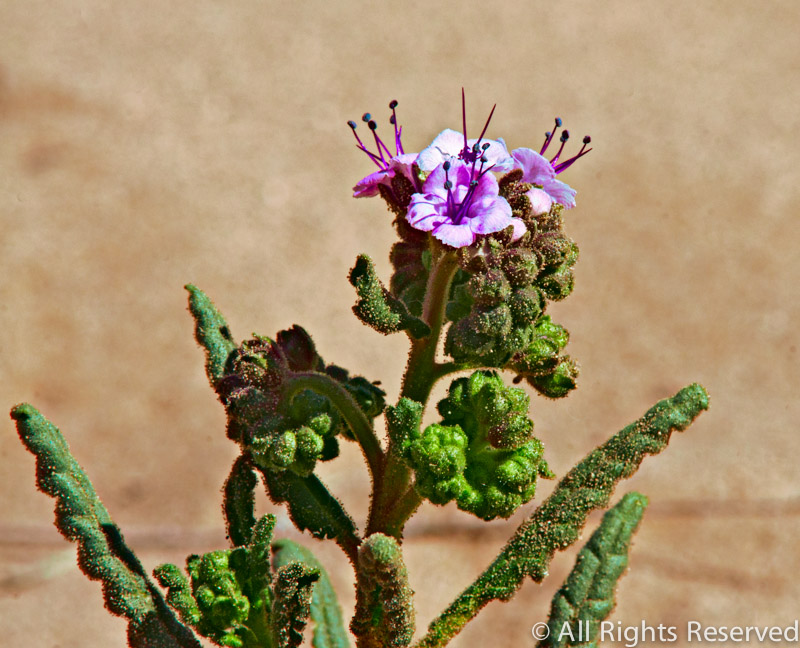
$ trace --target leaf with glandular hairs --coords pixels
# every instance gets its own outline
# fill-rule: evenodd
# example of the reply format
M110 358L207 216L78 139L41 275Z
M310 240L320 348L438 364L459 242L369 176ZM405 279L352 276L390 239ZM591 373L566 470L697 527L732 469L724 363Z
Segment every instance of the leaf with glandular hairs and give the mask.
M416 645L420 648L438 648L444 645L491 600L508 600L514 595L526 576L539 583L546 576L549 563L555 552L566 548L576 541L591 510L606 506L617 482L632 475L646 455L660 453L667 445L672 432L685 430L700 413L708 408L708 394L698 383L683 389L671 398L660 401L639 420L625 428L586 457L562 479L553 493L517 530L506 546L494 561L429 627L428 633Z
M36 457L37 488L56 499L56 527L67 539L78 544L78 565L90 579L101 581L106 608L113 614L128 618L128 641L133 648L200 648L200 644L189 629L178 621L130 548L97 495L86 474L71 454L59 430L31 405L22 403L11 410L23 445Z
M596 647L600 623L606 619L615 606L616 586L628 564L628 555L633 535L638 527L647 505L647 497L632 491L604 515L601 524L578 554L575 566L553 600L549 622L549 637L539 643L539 648Z

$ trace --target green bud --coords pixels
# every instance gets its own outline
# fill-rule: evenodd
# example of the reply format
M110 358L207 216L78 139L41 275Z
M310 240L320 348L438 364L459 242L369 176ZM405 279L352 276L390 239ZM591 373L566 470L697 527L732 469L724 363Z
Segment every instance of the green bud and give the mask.
M468 292L476 304L486 307L493 306L505 301L508 297L510 293L510 285L504 274L500 270L489 269L486 273L474 275L468 282Z
M538 276L540 269L540 265L537 255L531 250L523 248L515 248L507 251L502 257L501 262L503 270L512 286L517 287L523 287L532 285Z
M566 355L557 366L553 372L540 376L531 376L527 379L530 384L543 395L550 398L561 398L565 396L576 387L576 380L579 374L579 366Z
M276 436L270 446L269 453L269 461L275 466L281 468L285 468L291 465L294 461L297 448L297 441L296 436L293 431L286 431L281 434Z

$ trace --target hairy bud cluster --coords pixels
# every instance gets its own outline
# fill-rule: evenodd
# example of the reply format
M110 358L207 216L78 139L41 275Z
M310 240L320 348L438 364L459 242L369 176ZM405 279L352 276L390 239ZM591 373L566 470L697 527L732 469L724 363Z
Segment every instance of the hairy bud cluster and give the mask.
M231 549L214 551L201 555L190 555L185 563L188 577L174 564L162 564L154 570L154 576L167 591L167 603L178 612L183 622L191 626L202 636L210 638L219 645L234 648L248 648L252 646L298 646L309 615L308 606L313 585L320 577L320 569L296 560L280 566L270 564L270 545L275 522L274 516L266 515L257 523L247 544ZM285 641L287 634L297 637L295 641Z
M286 386L294 373L311 371L325 373L345 387L368 416L374 418L384 410L383 391L363 377L350 377L346 370L335 365L325 365L308 333L298 325L278 333L275 340L262 336L245 342L228 357L227 374L219 383L217 389L228 413L228 437L237 441L247 450L259 467L275 471L289 470L301 476L311 474L318 460L327 461L339 455L338 434L350 439L353 435L329 399L309 389L300 391L290 399L286 397Z
M462 274L455 276L446 315L453 323L446 337L445 350L457 362L473 366L489 366L514 370L542 394L554 398L563 396L574 388L578 370L577 365L567 356L558 355L568 340L566 329L552 323L544 313L548 301L564 299L573 289L573 268L578 256L577 245L563 233L562 206L556 203L545 214L536 214L526 193L532 186L519 181L522 172L513 171L500 180L501 192L512 206L514 215L525 222L528 232L518 241L510 241L510 231L489 237L478 254L460 254Z
M522 389L505 386L496 372L477 371L468 378L457 379L451 384L448 396L437 404L443 421L428 426L424 431L412 430L405 443L405 456L416 473L415 486L421 495L436 505L455 500L459 508L486 520L509 516L520 506L534 497L537 476L552 477L543 456L543 447L540 441L532 436L533 423L527 416L529 398Z

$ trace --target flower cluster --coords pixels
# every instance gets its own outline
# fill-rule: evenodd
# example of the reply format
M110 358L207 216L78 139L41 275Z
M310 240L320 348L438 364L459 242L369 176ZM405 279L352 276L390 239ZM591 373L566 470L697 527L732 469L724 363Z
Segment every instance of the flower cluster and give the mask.
M538 152L528 148L518 148L510 153L503 139L491 140L484 137L494 110L490 114L479 137L471 140L467 135L465 103L462 91L463 132L447 129L441 132L430 145L418 154L405 153L402 143L402 128L398 125L395 100L388 105L392 111L390 122L394 129L394 153L377 134L377 124L368 112L362 117L372 134L376 151L371 151L358 135L356 122L348 121L359 147L379 169L358 182L354 188L354 197L382 196L396 213L403 214L407 223L414 229L430 233L441 242L453 248L472 246L481 236L509 230L512 240L519 240L527 231L524 221L513 214L510 204L501 194L496 174L503 174L517 170L522 172L520 182L531 185L526 193L535 214L547 213L556 203L568 209L575 205L575 190L555 177L588 152L589 137L584 137L583 146L577 154L564 161L559 161L570 133L564 129L559 138L561 145L554 157L548 160L545 154L563 123L557 117L554 130L546 133L544 144Z

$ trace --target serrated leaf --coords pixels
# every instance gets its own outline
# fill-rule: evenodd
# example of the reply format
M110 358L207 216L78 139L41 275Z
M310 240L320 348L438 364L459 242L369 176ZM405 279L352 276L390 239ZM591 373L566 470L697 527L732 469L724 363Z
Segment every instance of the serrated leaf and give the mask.
M359 542L355 524L342 506L341 502L330 493L325 485L313 474L306 477L301 477L287 470L279 473L268 470L261 470L270 499L276 504L287 503L291 519L300 531L308 530L313 537L320 539L334 539L342 548L354 563Z
M86 474L71 454L66 442L58 429L30 404L21 404L12 409L11 414L23 444L36 458L37 488L56 499L56 526L67 539L77 543L80 569L91 579L101 581L106 608L114 614L128 619L129 644L135 648L200 648L200 644L189 629L178 621L130 548L97 495Z
M615 592L617 583L628 565L628 554L632 538L641 520L647 505L647 497L633 491L625 495L620 502L605 514L600 525L578 555L575 566L562 587L554 596L549 622L550 632L548 638L539 643L539 648L560 648L597 646L597 636L601 622L606 619L615 606Z
M204 348L206 357L206 372L213 388L224 375L226 363L230 354L237 346L233 339L232 335L226 321L213 303L203 291L191 284L187 284L185 288L189 293L189 309L195 321L195 339Z
M356 263L350 272L349 281L356 289L359 299L353 309L357 317L365 324L383 334L391 334L405 329L415 338L421 338L430 335L430 327L421 319L412 315L403 302L392 295L383 285L378 277L371 259L365 255L359 255Z
M309 617L313 586L319 577L319 572L314 568L302 562L292 562L278 569L274 584L274 599L271 616L274 648L295 648L301 644L303 638L302 634Z
M256 476L249 462L244 456L239 456L234 463L223 490L223 510L225 518L227 534L233 546L241 546L248 543L252 534L255 523L255 488L257 484Z

